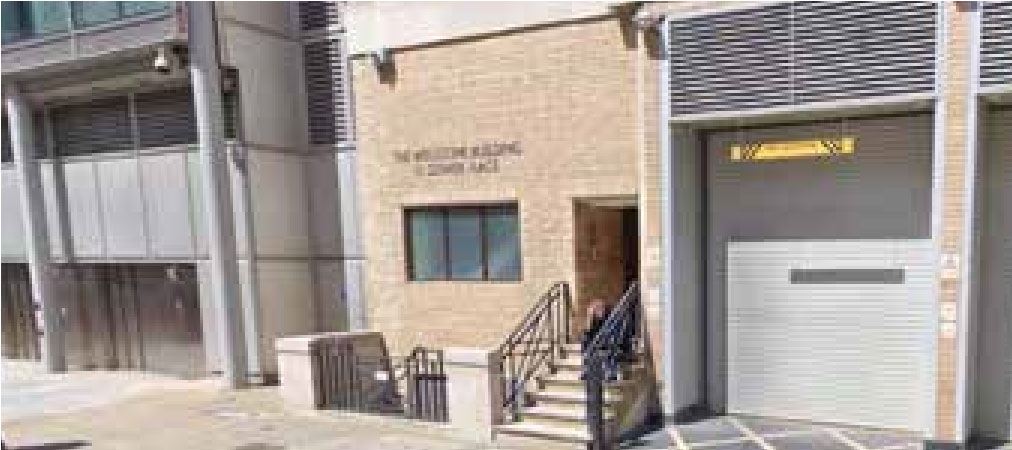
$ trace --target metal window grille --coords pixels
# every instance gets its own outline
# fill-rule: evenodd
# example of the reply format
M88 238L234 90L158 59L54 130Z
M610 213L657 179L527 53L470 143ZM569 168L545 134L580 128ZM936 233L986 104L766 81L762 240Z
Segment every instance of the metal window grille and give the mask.
M982 86L991 86L1003 84L1012 84L1012 1L982 2L980 82Z
M937 5L932 2L790 2L678 19L670 22L670 95L672 115L784 106L815 102L933 91Z

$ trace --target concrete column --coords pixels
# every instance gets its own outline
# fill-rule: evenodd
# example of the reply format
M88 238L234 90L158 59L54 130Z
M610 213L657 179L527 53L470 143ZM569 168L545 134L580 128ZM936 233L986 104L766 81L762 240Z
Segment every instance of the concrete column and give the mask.
M445 370L447 378L447 396L449 425L463 438L477 442L490 443L493 438L493 426L502 423L502 380L500 371L498 354L485 349L463 348L447 348L444 353Z
M45 209L43 188L39 164L35 157L32 117L31 109L17 85L4 86L4 101L8 114L10 137L17 176L24 227L27 258L32 287L33 302L38 326L42 333L40 346L43 361L50 372L61 372L66 370L66 362L63 329L59 305L55 303L51 257Z
M213 303L215 304L221 363L224 378L229 387L241 387L247 384L245 339L243 331L243 306L238 275L233 207L228 165L228 154L225 146L221 83L216 26L213 2L188 2L188 20L190 71L200 149L200 165L210 261Z

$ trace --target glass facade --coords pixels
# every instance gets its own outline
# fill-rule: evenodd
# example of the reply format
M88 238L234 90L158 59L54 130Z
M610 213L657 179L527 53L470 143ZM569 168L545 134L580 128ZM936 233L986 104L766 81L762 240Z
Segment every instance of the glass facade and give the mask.
M521 259L518 215L516 205L492 205L491 206L437 207L413 209L406 211L407 231L408 268L409 278L415 281L448 280L473 281L515 281L521 278Z
M4 44L19 40L66 32L73 28L78 29L102 24L137 15L168 10L172 2L125 2L103 1L73 2L51 2L3 1L2 6L2 39Z

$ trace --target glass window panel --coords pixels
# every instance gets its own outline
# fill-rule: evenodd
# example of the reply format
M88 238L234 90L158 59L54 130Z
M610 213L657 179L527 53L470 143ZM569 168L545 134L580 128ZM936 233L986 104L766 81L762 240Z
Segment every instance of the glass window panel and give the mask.
M87 26L99 24L112 21L120 18L120 7L118 2L108 1L72 1L75 25L80 26Z
M122 5L123 14L126 16L141 14L158 11L162 11L169 8L170 2L154 1L126 1L124 2L120 2Z
M27 13L28 2L9 2L5 1L0 4L0 23L2 23L2 41L5 43L11 42L26 37L28 20Z
M485 228L487 248L488 278L494 280L519 280L521 269L520 234L516 208L510 207L504 208L491 208L486 211L485 222Z
M68 18L69 11L66 2L44 2L35 1L29 2L30 6L31 27L35 35L41 35L63 31L67 31L69 27Z
M482 246L480 210L476 209L451 209L448 215L448 225L450 272L450 279L467 280L479 280L483 278Z
M409 223L411 260L412 268L411 278L415 280L427 280L444 279L446 274L445 232L444 227L443 214L438 211L411 211L408 216Z

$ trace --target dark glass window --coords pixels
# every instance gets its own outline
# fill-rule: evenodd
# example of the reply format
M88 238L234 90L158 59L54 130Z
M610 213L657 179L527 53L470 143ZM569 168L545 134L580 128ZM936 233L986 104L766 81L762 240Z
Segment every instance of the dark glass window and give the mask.
M3 1L2 6L2 38L4 43L40 36L68 31L72 21L75 28L83 28L114 21L131 16L168 10L172 2L150 1L119 2L113 1L77 1L71 2L51 1Z
M477 280L514 281L520 279L521 271L520 237L517 209L515 205L491 205L487 206L441 207L416 208L407 210L405 216L406 223L409 279L417 281L438 280Z

